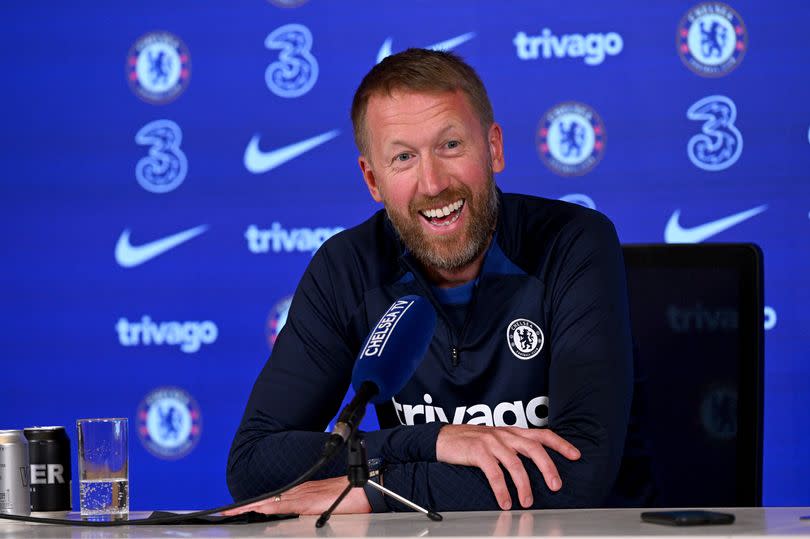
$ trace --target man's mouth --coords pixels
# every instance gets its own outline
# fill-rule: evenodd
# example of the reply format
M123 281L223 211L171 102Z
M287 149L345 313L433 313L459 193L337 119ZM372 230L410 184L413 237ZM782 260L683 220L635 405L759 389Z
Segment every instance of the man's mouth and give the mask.
M465 204L465 199L460 199L455 202L441 207L425 210L420 210L420 214L432 225L437 226L448 226L457 221Z

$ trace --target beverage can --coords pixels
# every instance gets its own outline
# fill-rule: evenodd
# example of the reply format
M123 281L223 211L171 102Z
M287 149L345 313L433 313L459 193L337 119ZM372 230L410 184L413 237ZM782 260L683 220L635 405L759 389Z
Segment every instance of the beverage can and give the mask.
M28 442L28 447L30 470L31 512L33 516L57 518L66 516L71 510L72 500L71 452L69 439L64 426L52 426L40 427L24 428L24 434Z
M0 430L0 512L8 514L29 515L30 513L29 464L28 444L22 430L15 429L13 430Z

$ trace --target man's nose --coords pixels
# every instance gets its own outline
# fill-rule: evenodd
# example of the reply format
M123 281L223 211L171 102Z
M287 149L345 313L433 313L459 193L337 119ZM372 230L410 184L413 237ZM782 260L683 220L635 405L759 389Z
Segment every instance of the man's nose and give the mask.
M439 161L435 156L429 155L421 159L418 174L418 186L421 194L432 197L436 196L445 190L449 184L449 179L446 172Z

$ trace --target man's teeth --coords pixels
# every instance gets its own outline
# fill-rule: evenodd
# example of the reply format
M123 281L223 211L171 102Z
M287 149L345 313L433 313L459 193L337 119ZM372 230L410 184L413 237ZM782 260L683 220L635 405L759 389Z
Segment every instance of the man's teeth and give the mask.
M464 199L461 199L452 204L447 205L441 208L437 209L424 210L422 213L425 217L430 218L438 218L450 215L450 213L456 211L462 207L464 203Z

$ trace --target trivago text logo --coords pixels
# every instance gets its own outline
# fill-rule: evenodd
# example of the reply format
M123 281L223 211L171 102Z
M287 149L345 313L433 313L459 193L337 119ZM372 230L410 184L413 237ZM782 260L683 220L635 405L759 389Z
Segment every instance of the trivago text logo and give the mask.
M412 425L439 421L445 423L496 426L515 426L528 429L529 425L539 427L547 426L549 400L548 396L537 396L526 403L522 400L509 401L497 403L494 408L486 404L482 403L466 406L458 406L451 410L434 403L432 395L426 393L423 397L424 403L415 405L398 402L396 398L392 398L397 417L402 425Z
M184 353L196 353L203 344L211 344L215 342L218 336L218 329L214 322L209 320L180 322L176 321L159 322L153 321L149 315L143 315L139 322L130 321L123 317L118 320L116 327L120 344L126 347L160 345L179 346Z
M261 229L251 223L245 232L248 248L253 253L258 254L271 252L276 253L290 253L299 252L314 253L328 239L344 229L343 227L325 227L311 228L305 227L286 230L279 222L273 222L269 229Z
M615 32L580 34L566 34L559 36L554 35L549 28L542 28L540 35L529 35L522 31L517 33L513 40L518 58L522 60L529 60L557 58L583 58L584 63L590 66L601 65L607 56L615 56L622 52L624 43L621 35Z

